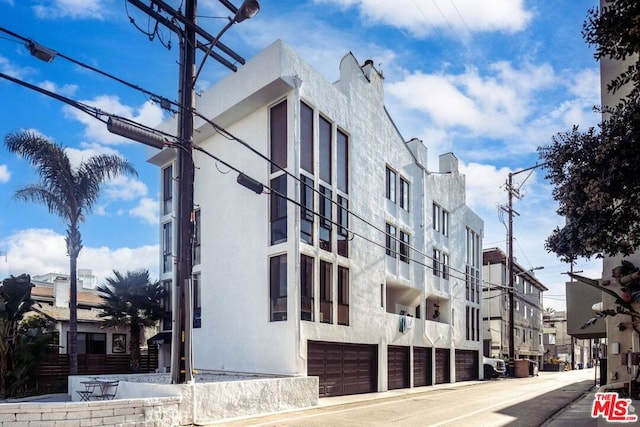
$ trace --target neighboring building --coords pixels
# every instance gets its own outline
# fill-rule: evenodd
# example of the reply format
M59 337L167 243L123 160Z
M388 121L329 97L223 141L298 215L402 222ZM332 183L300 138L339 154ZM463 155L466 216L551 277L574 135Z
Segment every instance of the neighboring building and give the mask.
M125 329L102 328L99 323L104 319L98 316L102 311L99 307L103 301L96 289L97 285L97 277L92 274L91 270L79 269L77 285L77 316L78 320L77 339L77 354L96 354L129 353L129 331ZM36 302L33 307L33 313L43 315L53 323L51 331L54 335L54 345L58 346L60 353L68 353L68 342L70 313L69 306L70 281L68 274L54 273L31 277L33 286L31 293L32 299ZM144 336L151 336L156 332L157 328L147 328Z
M550 362L553 358L565 363L573 369L590 366L593 362L592 340L586 339L581 339L571 335L569 329L567 316L567 312L563 311L545 311L543 315L544 327L544 362Z
M483 326L485 337L484 351L486 355L497 358L509 359L509 349L510 327L514 327L514 341L515 359L528 359L538 362L541 367L543 352L543 318L542 293L548 289L537 279L532 271L525 269L514 261L514 325L509 325L509 285L505 253L498 248L483 249Z
M279 40L198 98L197 110L269 158L260 158L241 145L218 134L208 125L196 120L196 145L242 171L243 176L195 151L194 274L193 360L195 369L293 375L319 375L321 395L349 394L475 379L481 377L480 301L482 220L465 205L465 177L458 172L458 160L450 152L439 157L439 171L428 170L426 147L418 139L404 140L383 106L383 77L370 60L362 65L349 53L340 63L340 78L334 84L327 81ZM172 290L176 226L174 216L176 211L174 149L163 149L149 160L161 168L161 281ZM247 176L266 185L266 195L258 195L237 184ZM154 339L163 344L161 366L170 366L169 333ZM162 128L175 133L175 120L164 124ZM164 330L169 332L172 322L165 322ZM167 308L175 307L168 299Z

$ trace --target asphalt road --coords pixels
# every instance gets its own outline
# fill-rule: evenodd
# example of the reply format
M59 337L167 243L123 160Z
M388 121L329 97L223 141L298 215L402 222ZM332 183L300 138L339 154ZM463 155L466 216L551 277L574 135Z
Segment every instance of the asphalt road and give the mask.
M594 368L560 373L541 372L539 376L526 378L510 378L487 381L455 384L336 398L322 398L320 406L312 409L246 419L225 423L230 426L447 426L499 426L536 427L541 425L555 414L594 386ZM584 413L585 421L591 420L589 413Z

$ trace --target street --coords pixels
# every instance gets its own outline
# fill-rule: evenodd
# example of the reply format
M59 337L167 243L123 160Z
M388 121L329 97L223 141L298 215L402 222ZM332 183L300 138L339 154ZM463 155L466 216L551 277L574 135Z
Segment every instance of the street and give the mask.
M319 407L312 409L247 419L226 423L231 426L324 426L330 425L351 426L465 426L539 426L594 385L594 368L559 373L543 372L537 377L514 379L510 378L479 382L461 383L382 393L321 399ZM592 420L587 411L584 420Z

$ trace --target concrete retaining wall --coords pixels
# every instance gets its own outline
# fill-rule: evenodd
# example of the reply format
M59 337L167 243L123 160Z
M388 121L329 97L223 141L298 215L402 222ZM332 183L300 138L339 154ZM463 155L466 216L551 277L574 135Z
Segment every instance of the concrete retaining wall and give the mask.
M123 427L164 425L174 426L179 424L179 411L180 397L170 397L168 398L130 399L122 400L82 402L29 402L0 404L0 427L69 427L92 426L109 426L118 425Z

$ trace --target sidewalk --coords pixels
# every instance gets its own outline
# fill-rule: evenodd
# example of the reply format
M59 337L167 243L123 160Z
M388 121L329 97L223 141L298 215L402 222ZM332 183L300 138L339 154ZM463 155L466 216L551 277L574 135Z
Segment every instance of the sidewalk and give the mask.
M591 417L592 406L597 388L594 386L583 394L544 423L541 427L573 427L577 426L586 427L594 427L598 426L598 420Z

